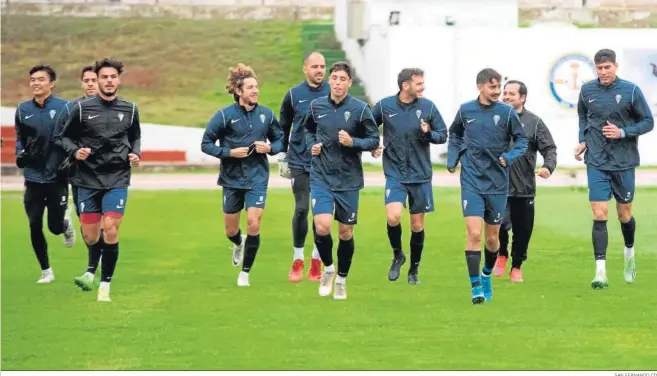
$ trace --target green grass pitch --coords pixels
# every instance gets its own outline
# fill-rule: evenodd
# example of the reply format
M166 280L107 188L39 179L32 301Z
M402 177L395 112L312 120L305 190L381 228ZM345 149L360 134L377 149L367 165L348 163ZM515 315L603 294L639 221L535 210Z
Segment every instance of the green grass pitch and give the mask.
M622 237L614 209L610 209L608 268L610 287L604 291L593 291L589 284L595 273L591 245L591 217L585 189L541 189L538 196L536 225L527 263L523 266L525 284L512 285L506 276L494 279L494 300L482 306L472 306L464 253L465 234L457 189L433 188L437 211L427 217L427 233L419 286L408 286L404 275L395 284L386 280L391 255L385 229L383 187L362 191L358 226L355 231L356 251L348 283L348 301L319 298L317 282L288 283L287 274L292 261L291 222L293 202L290 190L270 190L262 226L262 243L251 277L251 288L236 287L238 269L231 267L229 244L223 233L220 191L131 192L121 235L119 263L112 286L112 303L95 302L95 292L80 292L71 281L86 268L86 249L79 237L74 249L64 248L62 239L48 234L50 259L57 279L52 285L35 285L40 272L29 242L28 227L19 192L2 192L2 370L49 369L260 369L330 370L341 369L657 369L657 189L637 189L635 208L637 223L637 282L631 286L622 282ZM404 246L408 252L408 214L404 218ZM306 256L308 261L312 242L308 241Z

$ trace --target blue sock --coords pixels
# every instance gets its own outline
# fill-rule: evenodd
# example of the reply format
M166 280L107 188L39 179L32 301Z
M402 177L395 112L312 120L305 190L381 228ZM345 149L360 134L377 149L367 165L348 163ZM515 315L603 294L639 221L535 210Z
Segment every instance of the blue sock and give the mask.
M487 267L485 265L482 270L482 272L485 277L489 277L491 275L492 271L493 270Z
M478 276L476 277L470 277L471 283L472 288L477 287L481 286L481 284L480 277Z

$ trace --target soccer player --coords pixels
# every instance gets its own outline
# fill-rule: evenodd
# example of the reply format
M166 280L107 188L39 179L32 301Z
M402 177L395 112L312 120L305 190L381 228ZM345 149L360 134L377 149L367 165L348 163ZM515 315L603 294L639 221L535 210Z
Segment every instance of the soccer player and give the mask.
M521 81L512 80L506 82L504 87L503 100L506 104L512 106L518 115L525 134L528 139L527 151L509 167L509 192L507 200L506 214L500 232L500 250L494 270L495 277L501 277L505 272L509 255L508 250L509 239L508 230L513 228L512 257L512 265L510 276L511 282L523 282L521 267L522 263L527 259L528 246L532 235L534 223L534 206L536 191L536 176L546 179L550 177L557 165L557 148L549 130L540 117L525 108L527 93L527 86ZM537 151L541 153L544 161L542 167L536 172L536 165Z
M77 102L73 107L60 136L56 139L60 146L70 155L76 158L75 166L70 183L78 188L77 202L85 242L92 248L92 252L100 252L102 257L101 280L97 295L97 301L110 301L110 283L113 277L119 254L119 229L127 204L132 167L138 167L140 163L141 133L138 108L135 104L117 96L124 64L117 60L106 58L95 63L94 70L98 78L99 94ZM103 239L100 238L101 227L103 231Z
M217 111L210 121L202 138L201 149L205 153L221 160L218 184L223 187L223 200L224 222L226 235L233 244L232 262L234 266L243 265L237 281L237 286L250 286L249 275L254 263L260 244L260 228L266 200L269 175L269 165L267 155L275 155L282 151L283 133L271 109L258 104L259 84L255 72L249 67L241 63L230 69L226 89L234 97L235 103ZM247 209L247 235L242 235L240 227L241 209ZM216 145L218 139L220 144Z
M325 268L320 281L319 296L327 296L331 294L334 278L335 282L334 299L347 299L346 282L355 248L352 229L357 222L359 192L364 186L361 156L362 151L371 151L376 149L379 143L379 132L368 105L348 94L352 81L351 67L346 62L336 62L329 70L330 95L316 99L310 103L310 109L303 122L306 132L306 144L312 154L312 165L310 174L311 194L311 203L316 229L315 243ZM330 231L334 217L339 223L339 243L337 251L338 260L337 277L332 255L333 241Z
M419 284L418 270L424 244L424 215L434 211L434 203L432 191L432 178L433 174L430 156L430 144L444 144L447 140L447 128L440 113L432 101L422 97L424 89L424 71L416 68L405 68L399 74L397 80L399 91L396 95L384 98L374 106L373 115L377 125L383 124L384 147L379 147L374 154L375 158L383 154L383 163L386 180L385 199L387 218L387 232L393 252L393 259L388 274L388 280L395 281L399 278L401 267L407 260L402 249L402 229L400 223L402 211L408 197L412 233L410 241L411 257L411 264L408 271L408 283L414 285Z
M315 99L329 94L329 85L324 80L326 68L324 56L318 52L313 52L306 57L303 67L303 71L306 76L306 80L288 91L283 100L280 111L280 123L284 133L283 144L283 151L279 156L279 162L281 166L281 176L291 179L295 203L292 226L294 254L293 263L287 279L292 282L299 282L303 279L305 241L308 233L308 215L310 203L310 173L311 155L305 144L304 129L301 125L301 122L308 111L310 103ZM315 246L312 253L311 265L307 277L310 280L318 281L321 277L321 261L318 250ZM313 235L315 232L315 226L313 222Z
M49 262L48 247L43 231L43 218L46 207L48 214L48 227L51 233L57 235L64 234L65 247L73 247L75 240L75 234L70 216L67 210L68 198L68 186L66 182L66 176L58 170L65 156L60 149L51 143L56 125L57 115L63 111L67 101L57 97L52 94L56 79L56 72L48 65L36 65L29 70L29 80L33 98L19 104L15 114L15 127L17 139L16 148L16 165L24 170L25 187L24 192L24 205L29 221L31 243L42 271L41 278L36 282L40 284L53 282L55 278Z
M605 263L608 244L607 222L608 218L608 202L613 195L617 203L616 208L625 245L624 252L624 281L631 284L636 278L635 252L634 247L636 222L632 214L632 202L634 198L635 182L635 168L640 165L638 146L638 137L654 129L654 120L650 109L640 88L632 83L617 77L617 64L615 51L603 49L595 54L594 61L598 78L583 85L581 89L578 105L579 127L579 144L575 151L575 158L581 161L583 153L587 169L589 197L593 214L592 240L596 267L595 276L591 284L593 289L602 289L608 286Z
M528 141L524 133L518 116L512 107L497 101L500 95L501 75L493 69L487 68L478 73L476 81L480 95L477 99L461 105L449 130L448 157L447 168L453 174L460 160L461 166L460 180L461 184L462 207L467 233L465 256L472 288L472 303L479 304L491 300L493 291L491 277L499 249L499 229L504 216L508 189L508 168L513 161L525 153ZM485 222L485 262L480 275L479 269L481 260L481 238L482 218ZM509 145L513 141L513 146L510 151Z
M90 97L96 95L98 91L98 83L97 76L93 66L88 65L82 68L80 76L81 87L83 92L82 96L68 103L65 109L59 117L58 124L58 129L56 133L60 133L69 117L73 107L80 101ZM91 291L94 285L95 274L99 264L102 250L97 247L92 247L87 244L88 252L88 264L85 272L80 276L74 278L74 283L84 291ZM71 185L72 196L77 216L80 216L78 201L78 189L75 185ZM74 165L75 158L71 157L65 161L66 169L69 169L69 175L72 178L73 171L70 170ZM103 232L101 227L100 236L101 240L103 237Z

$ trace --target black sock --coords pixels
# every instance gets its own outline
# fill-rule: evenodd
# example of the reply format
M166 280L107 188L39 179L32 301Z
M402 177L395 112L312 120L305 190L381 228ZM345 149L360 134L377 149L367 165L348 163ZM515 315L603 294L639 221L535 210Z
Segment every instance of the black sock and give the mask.
M470 278L472 287L476 287L481 285L480 280L480 274L479 270L481 259L481 250L466 250L465 253L469 276Z
M349 272L351 265L353 256L355 249L355 245L353 237L348 240L344 240L340 239L337 251L338 263L338 275L346 278Z
M522 264L523 260L519 258L512 258L512 269L520 269Z
M100 236L98 242L93 245L87 245L88 249L88 265L87 272L92 273L90 274L95 274L101 257L104 243L103 233L101 229Z
M592 238L594 253L595 260L605 260L607 251L608 243L607 221L605 220L598 221L594 219L592 233Z
M333 240L330 232L328 235L322 235L316 234L315 240L315 244L317 247L321 259L324 266L329 266L333 264L333 253L332 255Z
M47 243L40 223L39 227L35 226L30 226L30 232L31 242L36 256L42 270L46 270L50 268L48 255L47 248Z
M119 244L118 242L114 244L103 244L102 249L102 255L103 261L101 269L101 282L111 282L115 269L118 260L119 250Z
M484 251L485 255L485 260L484 267L482 271L483 275L490 276L496 262L498 254L497 252L492 252L486 248L485 249Z
M231 236L228 236L228 239L236 245L238 246L241 245L241 229L238 229L238 231L235 235Z
M627 223L621 223L621 228L624 240L625 245L628 249L634 246L635 232L636 224L633 216Z
M402 249L402 229L400 223L395 226L391 226L390 224L387 224L387 232L389 239L390 244L393 250L395 257L401 253Z
M260 242L260 234L256 235L247 235L245 242L244 256L242 270L243 271L249 273L253 265L259 248Z
M412 232L411 237L410 243L411 255L411 265L409 269L409 273L417 273L421 258L424 245L425 232L422 230L418 232Z

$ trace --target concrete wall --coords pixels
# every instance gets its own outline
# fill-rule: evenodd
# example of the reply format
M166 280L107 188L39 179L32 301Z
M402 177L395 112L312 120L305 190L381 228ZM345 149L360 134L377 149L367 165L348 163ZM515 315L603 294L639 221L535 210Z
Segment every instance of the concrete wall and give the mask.
M559 164L565 166L577 166L582 164L574 160L572 152L578 141L578 118L575 110L567 104L576 104L581 82L595 78L595 71L591 67L593 55L602 47L616 50L620 64L619 75L638 83L651 104L653 114L657 116L657 77L652 75L650 63L657 64L657 29L579 29L572 27L549 27L519 28L511 23L510 14L504 14L505 7L501 5L486 12L465 14L460 18L459 8L455 9L456 27L446 27L417 20L404 22L403 14L400 26L388 26L385 14L390 11L389 2L369 1L364 29L369 30L365 44L361 47L355 40L348 37L346 19L341 16L347 13L346 0L339 0L336 6L335 26L337 35L364 84L368 96L374 101L398 91L396 80L398 72L405 67L418 67L425 70L426 96L434 101L448 124L452 121L460 104L477 98L475 78L478 71L487 67L496 68L505 78L523 80L529 87L527 107L542 117L551 130L559 149ZM640 139L640 151L643 164L657 165L657 130ZM431 14L432 9L422 7L421 2L411 2L407 7L417 6L424 12L422 21L444 14L444 9ZM571 64L577 64L579 68L575 89L571 85ZM487 25L477 22L477 15L501 23L498 25ZM434 158L446 150L444 146L433 147ZM583 60L578 62L575 55L581 55ZM410 9L409 13L421 11Z

